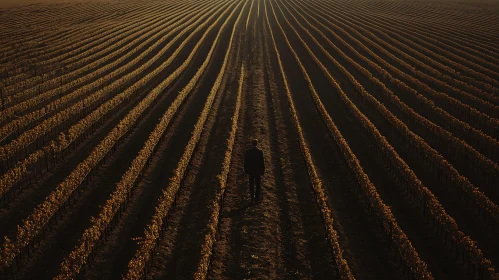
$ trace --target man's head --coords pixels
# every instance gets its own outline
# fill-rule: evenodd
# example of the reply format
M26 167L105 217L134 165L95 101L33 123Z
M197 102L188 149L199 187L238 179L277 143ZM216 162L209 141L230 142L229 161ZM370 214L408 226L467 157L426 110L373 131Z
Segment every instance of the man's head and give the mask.
M254 139L251 141L252 145L252 146L256 147L258 144L258 140L256 139Z

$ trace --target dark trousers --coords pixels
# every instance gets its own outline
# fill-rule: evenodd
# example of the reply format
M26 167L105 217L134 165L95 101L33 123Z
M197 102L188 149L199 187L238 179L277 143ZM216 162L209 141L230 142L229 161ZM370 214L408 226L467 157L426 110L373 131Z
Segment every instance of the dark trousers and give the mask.
M251 201L260 199L260 193L261 191L260 186L261 180L261 176L255 176L249 175L249 181L250 189ZM255 184L256 186L256 191L255 188Z

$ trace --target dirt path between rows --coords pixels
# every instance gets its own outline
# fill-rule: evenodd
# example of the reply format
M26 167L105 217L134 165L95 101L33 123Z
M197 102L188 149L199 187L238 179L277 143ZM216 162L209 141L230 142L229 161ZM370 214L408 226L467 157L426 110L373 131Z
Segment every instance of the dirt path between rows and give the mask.
M240 128L237 135L228 186L222 216L221 227L212 259L212 268L208 278L213 279L319 279L332 276L335 272L325 235L321 217L315 201L304 163L293 130L285 98L280 94L270 68L270 61L263 19L255 9L250 16L246 45L245 65L249 69L243 92L243 108ZM243 172L243 159L244 151L253 137L259 139L259 147L265 152L266 172L262 179L262 201L255 205L250 205L247 178Z

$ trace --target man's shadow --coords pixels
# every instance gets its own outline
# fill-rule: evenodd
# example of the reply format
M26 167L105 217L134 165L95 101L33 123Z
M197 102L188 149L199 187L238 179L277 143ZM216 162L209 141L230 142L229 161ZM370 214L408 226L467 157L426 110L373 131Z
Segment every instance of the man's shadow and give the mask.
M256 205L252 204L246 196L245 198L246 193L247 192L249 195L249 190L247 190L246 189L247 185L244 183L245 184L241 184L237 187L243 190L243 191L240 192L243 197L241 199L242 202L240 206L236 207L234 207L230 210L228 215L232 218L235 218L243 215L250 209ZM244 189L245 190L247 191L244 193Z
M251 202L245 202L244 204L239 207L235 208L230 210L229 215L232 219L233 218L244 215L246 211L250 209L253 205L252 206Z

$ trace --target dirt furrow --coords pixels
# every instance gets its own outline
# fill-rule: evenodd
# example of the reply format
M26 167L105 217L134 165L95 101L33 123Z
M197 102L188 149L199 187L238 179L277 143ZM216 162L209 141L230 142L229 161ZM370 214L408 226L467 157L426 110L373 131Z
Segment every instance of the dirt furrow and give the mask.
M95 262L88 271L85 277L91 279L104 272L106 277L115 278L125 271L137 248L137 242L133 238L142 236L146 225L155 211L155 207L163 189L168 183L184 149L185 143L189 141L190 133L205 102L206 97L213 83L222 61L214 59L211 63L207 72L203 75L199 84L182 107L166 137L167 141L162 143L143 179L134 190L134 195L121 219L102 249L99 249L95 257ZM201 206L206 194L209 198L210 188L210 181L206 181L200 186L198 181L192 182L200 168L196 164L200 164L200 159L208 155L208 137L202 140L193 163L193 170L188 173L192 175L185 180L186 187L181 189L181 193L186 188L189 194L191 183L197 188L193 193L198 199L199 204L195 203L188 197L191 209L201 207L200 211L194 214L206 215L206 211ZM215 101L212 111L213 118L208 120L208 136L213 134L216 138L209 141L221 142L223 135L219 135L220 131L213 128L221 102L220 98ZM203 167L209 169L201 174L207 176L211 173L216 176L216 159ZM224 45L220 44L215 50L214 57L221 56L225 53ZM167 265L160 261L169 253L159 249L157 258L160 260L159 265ZM181 216L175 214L176 208L172 213L172 220L167 221L169 225L175 224L175 219ZM182 213L182 193L177 204ZM195 263L186 263L191 270L195 268ZM225 39L230 35L225 32L221 38ZM160 274L164 272L159 267L155 272ZM185 226L192 225L193 221L189 220ZM202 219L196 226L202 228ZM173 236L167 233L165 241ZM198 234L202 232L197 231L187 233ZM218 156L215 152L212 156Z
M338 232L340 244L345 251L344 255L349 265L356 277L364 279L382 278L397 279L401 277L397 272L388 250L382 242L381 236L360 206L353 193L348 187L350 181L345 173L346 162L329 135L320 116L317 112L308 90L307 84L294 60L284 59L284 66L297 107L298 114L300 118L305 136L310 146L310 151L315 162L320 176L329 192L330 204L335 223L334 227ZM330 113L333 120L341 131L346 130L355 133L351 128L353 124L351 118L339 101L334 99L334 90L324 78L322 74L310 60L303 65L310 73L314 86L329 109L332 103L334 107ZM282 57L288 57L292 56L280 30L275 30L277 45ZM301 47L300 42L290 37L292 45L305 60L307 54ZM277 29L276 19L271 17L271 25ZM360 133L353 139L347 139L347 142L360 140ZM290 31L286 29L286 35L291 36ZM282 17L278 15L279 21L285 21ZM390 267L390 269L380 269Z
M14 227L17 223L14 222L27 214L32 210L25 204L33 205L44 199L52 189L55 186L87 155L90 153L91 149L84 149L71 154L68 159L76 158L78 160L73 160L60 164L60 168L49 172L45 178L49 180L43 180L29 188L34 187L34 191L28 191L20 195L13 203L9 203L8 208L2 209L0 226L2 229L2 234L9 232L7 225ZM197 34L185 47L180 53L173 63L162 73L150 81L146 86L141 89L141 94L137 94L138 100L151 90L178 67L183 62L183 58L187 57L193 46L201 34ZM149 70L153 71L160 63L168 58L174 50L168 50L163 57L152 65ZM106 135L107 131L103 131L95 138L90 138L86 141L93 143L89 146L91 147L100 141ZM198 60L194 63L199 64L202 55L198 55ZM111 118L111 120L116 120L116 118Z
M427 262L428 266L436 278L449 276L453 279L459 279L467 277L466 271L449 251L448 252L434 232L432 226L428 225L421 213L413 207L409 207L409 203L404 203L402 199L405 195L401 189L387 186L397 186L397 182L390 178L389 173L382 166L383 160L378 157L377 151L373 151L362 141L372 141L368 138L363 138L356 130L350 128L361 126L352 121L350 125L345 126L340 123L338 125L348 143L359 159L365 171L376 186L382 198L391 208L401 227L408 236L423 260ZM341 83L344 90L359 109L363 111L369 118L387 138L390 142L404 158L408 152L397 139L388 136L388 128L386 123L375 116L370 107L365 107L363 102L356 94L355 85L351 84L346 76L319 50L315 44L309 43L310 47L321 62L325 64L333 76ZM334 120L338 112L338 108L341 104L341 100L335 100L335 95L319 93ZM312 71L315 67L310 60L304 57L305 66L311 70L312 81L317 84L318 88L327 87L327 82L321 80L321 74L318 70ZM375 87L365 78L358 74L354 74L360 84L365 85L366 90L375 92ZM492 242L481 235L475 234L471 236L480 236L479 240L494 247ZM484 247L488 257L495 259L496 254ZM431 186L435 185L435 180L430 185L425 176L423 181ZM410 166L416 169L416 164L410 160ZM338 59L349 70L345 61ZM296 40L294 46L298 47L300 43ZM449 197L443 194L438 197ZM414 171L420 171L419 167ZM422 173L417 172L418 176Z
M177 92L186 84L193 73L195 67L189 70L161 97L153 108L146 114L134 130L117 149L116 153L112 155L106 163L98 169L96 173L75 205L67 209L67 213L63 214L61 219L56 226L50 229L49 233L45 235L40 247L37 252L27 264L27 267L19 274L23 277L34 278L38 275L49 277L54 277L64 256L67 256L85 228L89 226L89 217L96 215L100 209L99 205L103 204L108 197L113 187L119 180L133 158L140 148L159 116L171 102ZM65 177L57 174L51 180ZM91 139L94 144L97 139ZM76 155L77 158L81 158L81 155ZM21 209L29 209L29 207L25 207ZM120 272L125 268L121 267ZM70 167L65 169L72 170Z
M285 99L281 99L270 64L268 45L263 17L258 17L258 10L252 13L253 23L249 30L245 62L249 70L242 98L246 108L242 115L243 123L236 142L233 162L223 209L221 226L215 247L211 270L208 278L214 279L225 278L233 279L254 278L311 279L334 275L333 259L329 251L319 210L316 205L304 162L300 152L298 143L294 138L290 116L282 112L288 109ZM262 149L266 156L267 171L262 180L262 201L255 205L249 205L249 189L246 177L242 168L244 150L252 138L258 138Z
M168 226L154 258L154 263L148 276L151 279L158 279L179 278L192 279L197 267L200 257L201 247L207 228L211 204L215 197L216 191L216 177L222 164L224 145L229 133L229 124L231 119L237 91L237 68L240 51L236 49L228 71L229 75L224 78L224 87L219 90L210 116L207 121L199 144L191 162L184 182L177 199L175 208L171 213L172 218L168 220Z
M57 226L44 235L42 243L34 257L28 262L26 267L21 271L19 275L48 275L53 276L63 257L69 253L77 239L88 225L89 217L96 215L100 206L107 198L114 185L128 167L131 161L154 126L157 119L161 116L177 93L188 83L189 79L204 59L207 50L201 47L190 66L174 85L173 83L168 89L145 115L133 131L119 147L117 153L111 156L107 164L97 170L92 181L86 189L82 198L77 200L76 204L65 213ZM14 226L18 224L20 218L25 216L33 210L25 204L34 205L34 199L38 201L46 197L39 194L32 197L32 202L23 200L24 206L16 205L21 211L9 211L9 219L2 219L3 225L7 225L11 228L1 227L6 230L5 234L15 231ZM41 189L45 192L50 192L52 187L65 177L63 174L55 174ZM190 49L191 42L180 54L173 64L171 71L182 62ZM166 77L170 71L164 71L153 83L144 88L145 93L149 91ZM69 172L73 169L69 166L64 166L63 170ZM214 34L210 33L207 38L207 42L213 39ZM50 259L50 267L45 263ZM65 241L59 245L60 240ZM96 143L97 139L91 139ZM82 155L76 155L81 159Z

